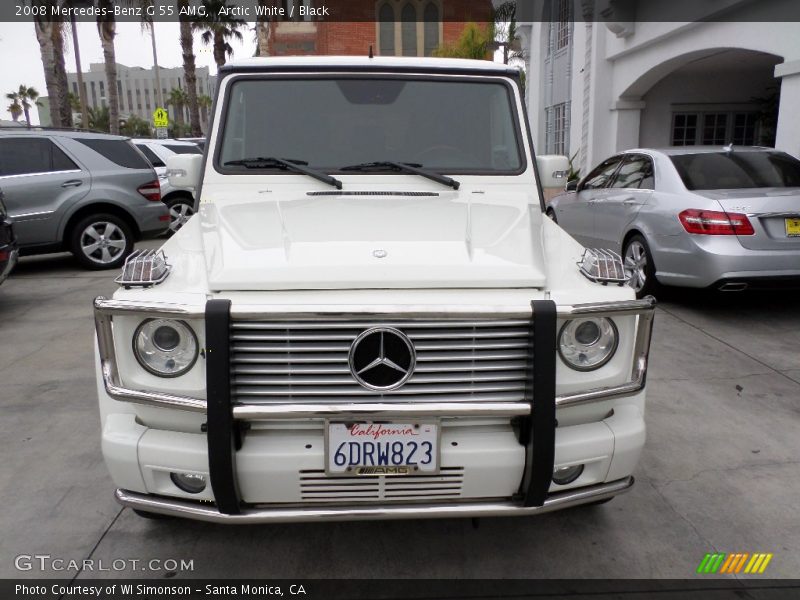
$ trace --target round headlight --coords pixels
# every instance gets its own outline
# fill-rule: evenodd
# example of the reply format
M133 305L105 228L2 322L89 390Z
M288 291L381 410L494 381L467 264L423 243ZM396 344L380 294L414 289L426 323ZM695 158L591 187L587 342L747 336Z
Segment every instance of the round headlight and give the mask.
M600 368L612 358L618 345L618 332L612 320L602 317L589 317L569 320L562 328L559 335L559 353L566 364L573 369L581 371L587 371Z
M133 348L135 356L142 367L149 372L160 377L175 377L186 373L194 364L198 355L198 343L195 335L191 328L184 322L170 319L148 319L139 325L134 335L133 342Z

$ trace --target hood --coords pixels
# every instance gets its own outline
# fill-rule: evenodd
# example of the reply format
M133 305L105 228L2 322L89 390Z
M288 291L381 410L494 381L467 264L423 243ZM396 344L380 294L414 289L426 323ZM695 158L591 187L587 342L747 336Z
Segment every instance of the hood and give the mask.
M310 195L304 192L282 193L280 199L269 198L265 192L255 199L242 199L229 192L215 194L214 202L201 205L200 213L202 237L210 291L313 289L543 287L545 280L540 237L541 215L537 203L531 213L528 195L504 193L501 198L462 190L429 195L376 194L372 195Z

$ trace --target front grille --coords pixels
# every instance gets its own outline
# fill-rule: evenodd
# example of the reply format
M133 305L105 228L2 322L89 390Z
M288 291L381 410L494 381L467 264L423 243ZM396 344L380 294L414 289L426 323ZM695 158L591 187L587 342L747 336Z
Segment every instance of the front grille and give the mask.
M263 321L232 321L231 332L231 373L233 400L242 403L319 402L324 400L366 402L380 400L405 402L468 401L519 401L524 399L531 330L527 320L446 321L442 320L405 321L388 319L379 321L297 321L293 322ZM365 389L352 377L347 358L352 343L364 330L377 326L398 328L408 336L416 349L417 361L413 374L403 386L394 391L378 392Z
M438 475L395 476L374 476L328 477L323 470L303 470L299 474L301 497L303 501L317 502L354 501L372 502L381 501L400 501L451 499L460 497L463 481L463 467L443 467Z

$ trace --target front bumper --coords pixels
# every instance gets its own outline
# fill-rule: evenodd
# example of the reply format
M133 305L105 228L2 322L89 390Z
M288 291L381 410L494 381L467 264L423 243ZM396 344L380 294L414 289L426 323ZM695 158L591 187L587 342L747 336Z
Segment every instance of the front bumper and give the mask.
M194 502L163 498L117 489L115 495L118 502L125 506L143 511L210 522L232 524L250 524L284 522L303 522L314 521L321 522L362 520L517 516L536 515L608 499L628 491L634 483L634 478L630 476L616 481L550 495L541 506L525 507L513 502L484 503L478 502L401 506L316 507L286 508L246 508L238 514L224 514L213 507Z
M180 432L142 426L131 412L106 414L102 449L123 503L144 510L229 522L313 519L317 517L345 519L508 514L530 514L607 498L627 488L644 441L644 388L654 300L556 307L551 301L534 301L531 313L533 365L529 373L531 394L522 402L320 402L312 404L241 404L232 401L228 352L231 312L249 309L212 299L202 309L99 299L95 302L100 364L100 398L184 412L206 419L205 433ZM351 502L346 498L328 498L326 505L302 493L302 473L323 468L323 420L377 420L439 418L442 423L442 468L463 470L462 490L451 499L427 493L401 500L377 496L374 500ZM205 316L206 386L209 400L124 388L117 369L111 321L115 313L182 317ZM623 384L556 396L556 318L572 318L586 314L638 316L629 381ZM182 494L170 481L170 472L188 472L206 475L212 485L199 495ZM586 464L585 472L573 485L588 494L564 497L574 490L552 484L553 467ZM556 409L580 410L591 403L596 416L589 423L557 424ZM186 500L168 500L169 496L182 496ZM244 435L242 425L253 425Z

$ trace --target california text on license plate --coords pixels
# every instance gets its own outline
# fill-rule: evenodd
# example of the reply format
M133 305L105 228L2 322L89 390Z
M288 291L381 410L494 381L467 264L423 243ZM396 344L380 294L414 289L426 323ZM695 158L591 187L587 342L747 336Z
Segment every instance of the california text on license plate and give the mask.
M327 427L326 470L329 475L411 475L419 473L431 474L439 471L439 427L437 423L423 422L401 423L344 423L328 422Z
M785 225L786 233L788 237L800 237L800 218L785 218Z

